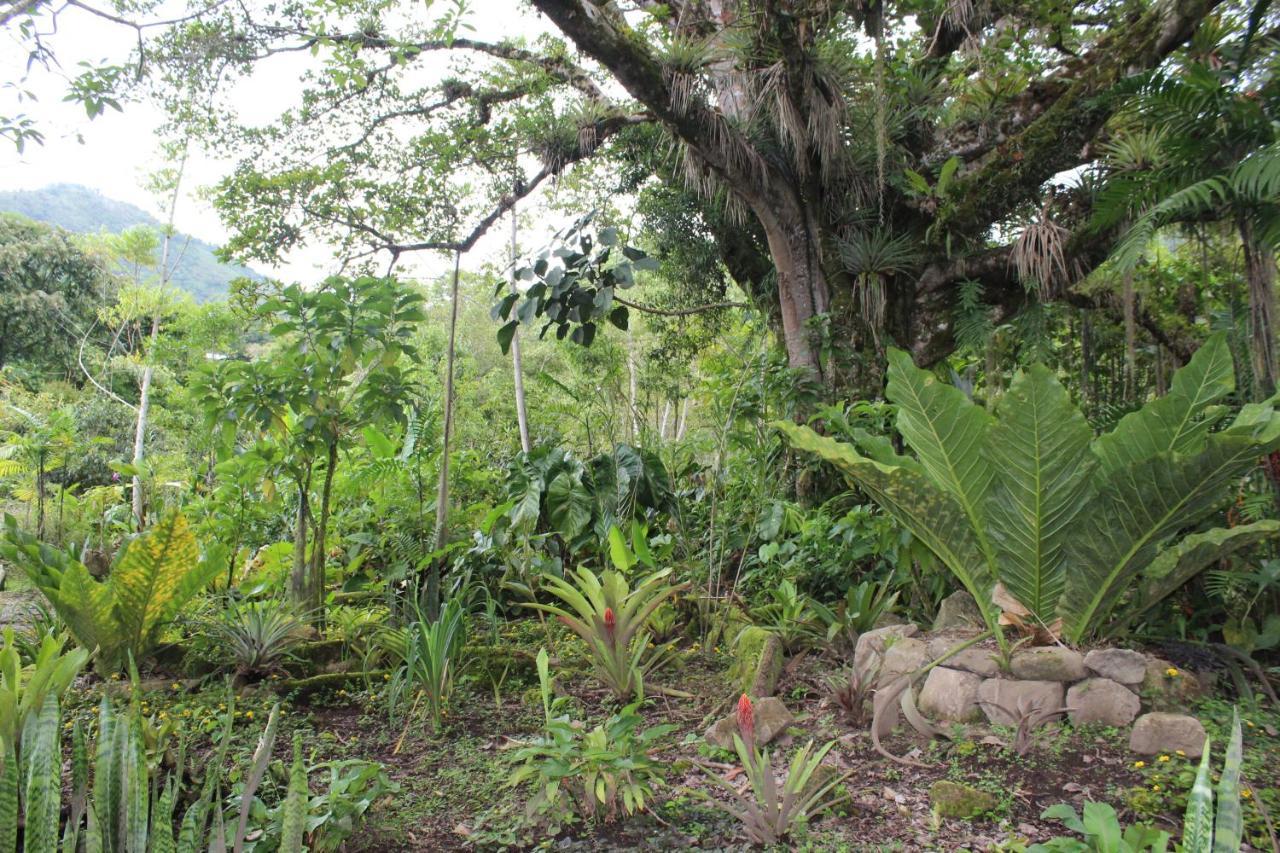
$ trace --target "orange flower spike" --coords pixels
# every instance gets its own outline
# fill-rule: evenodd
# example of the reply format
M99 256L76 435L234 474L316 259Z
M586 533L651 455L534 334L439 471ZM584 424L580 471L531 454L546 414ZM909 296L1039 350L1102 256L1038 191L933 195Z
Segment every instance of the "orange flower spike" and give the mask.
M604 626L609 637L612 640L614 636L616 625L616 618L611 607L606 607L603 616L603 620Z
M739 730L745 741L749 744L754 743L754 709L750 699L745 693L740 696L737 707L737 721Z

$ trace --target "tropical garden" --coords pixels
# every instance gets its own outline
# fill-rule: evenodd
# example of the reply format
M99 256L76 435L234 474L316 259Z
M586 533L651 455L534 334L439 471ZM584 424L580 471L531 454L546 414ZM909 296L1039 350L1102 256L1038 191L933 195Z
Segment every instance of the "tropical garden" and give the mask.
M518 849L707 849L1280 852L1280 379L1276 260L1280 244L1280 9L1228 0L911 0L907 2L494 0L433 4L0 0L0 30L26 57L0 115L2 143L30 151L52 140L24 86L52 74L88 125L115 111L164 110L150 186L166 224L87 234L0 212L0 853ZM197 301L174 283L185 246L174 226L193 163L216 154L227 168L199 192L227 228L223 259L278 272L238 277L220 298ZM73 64L64 37L96 28L127 33L128 55ZM311 276L282 273L297 256L322 259Z

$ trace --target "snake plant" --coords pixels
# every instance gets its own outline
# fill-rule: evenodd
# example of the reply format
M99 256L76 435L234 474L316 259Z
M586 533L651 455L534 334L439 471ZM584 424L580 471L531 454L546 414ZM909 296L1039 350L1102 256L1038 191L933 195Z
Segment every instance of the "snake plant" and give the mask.
M914 366L907 352L890 351L887 396L897 407L896 428L915 455L899 455L886 437L860 434L855 447L786 421L776 424L796 448L814 453L835 466L937 555L976 600L989 626L995 630L1002 616L1074 642L1117 633L1200 570L1240 548L1277 534L1280 523L1273 520L1205 530L1197 528L1228 500L1242 477L1266 454L1280 447L1280 422L1275 399L1243 406L1232 420L1222 402L1235 388L1232 360L1224 336L1215 335L1175 375L1169 392L1124 417L1111 431L1097 437L1051 369L1039 364L1020 372L991 411L974 402L959 389Z

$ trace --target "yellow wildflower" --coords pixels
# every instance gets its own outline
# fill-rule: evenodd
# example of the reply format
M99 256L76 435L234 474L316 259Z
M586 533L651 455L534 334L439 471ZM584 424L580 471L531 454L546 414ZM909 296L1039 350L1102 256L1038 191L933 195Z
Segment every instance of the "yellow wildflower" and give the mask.
M1246 720L1245 725L1250 728L1254 728L1255 724L1251 721Z
M1170 761L1170 757L1167 755L1160 755L1157 760L1161 762L1166 762Z
M1243 799L1248 799L1252 797L1252 793L1251 789L1246 788L1241 791L1241 795Z
M244 712L244 717L247 719L252 720L254 715L252 710Z
M1134 768L1140 769L1146 766L1144 761L1139 760L1134 762Z
M1181 674L1176 667L1170 667L1165 670L1165 675L1170 678L1177 677Z
M1160 791L1162 787L1158 784L1153 784L1150 788L1154 791Z
M1185 757L1186 755L1185 751L1180 749L1174 751L1180 757Z

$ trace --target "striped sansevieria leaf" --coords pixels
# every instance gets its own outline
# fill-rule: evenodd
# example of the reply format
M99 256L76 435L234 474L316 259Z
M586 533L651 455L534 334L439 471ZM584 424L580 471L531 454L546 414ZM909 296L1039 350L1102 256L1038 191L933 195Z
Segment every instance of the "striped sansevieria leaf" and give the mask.
M23 737L25 779L23 848L25 853L47 853L57 850L61 804L61 731L58 701L51 693L47 693L37 716L26 725Z

